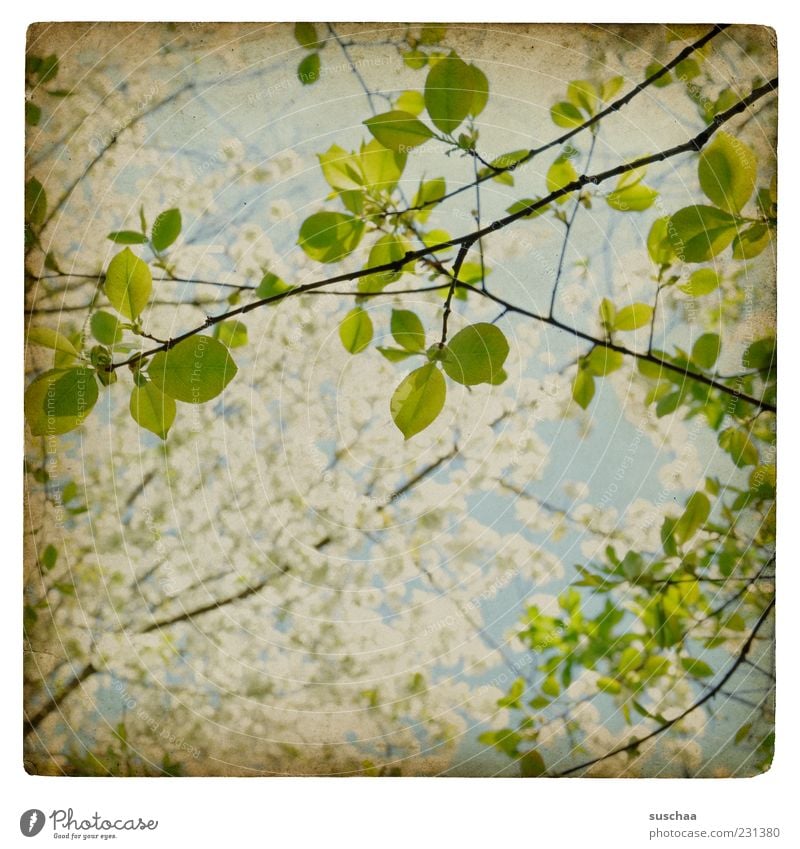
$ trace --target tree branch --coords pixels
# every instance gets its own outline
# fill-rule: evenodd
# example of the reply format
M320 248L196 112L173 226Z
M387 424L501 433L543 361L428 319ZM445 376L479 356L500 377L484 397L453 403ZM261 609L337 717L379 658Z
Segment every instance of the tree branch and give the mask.
M398 260L334 276L299 286L267 298L260 299L216 316L209 316L203 324L148 350L140 352L125 360L109 365L109 371L128 365L133 365L160 351L164 351L214 325L232 317L245 314L263 306L337 283L351 281L382 272L398 270L407 263L456 246L460 247L461 262L470 247L479 239L500 230L572 192L581 190L589 183L596 185L606 180L655 162L660 162L684 152L701 150L717 129L761 98L775 91L779 83L776 77L727 110L718 114L706 128L688 141L655 154L645 156L594 175L584 175L537 201L478 230L430 247L408 252ZM773 406L741 394L704 376L693 375L697 380L742 398L764 409L774 410ZM593 342L597 341L554 320L552 324ZM648 355L637 354L619 346L609 345L612 349L644 358ZM653 357L652 362L660 363L667 369L684 371ZM542 319L535 314L516 308L515 312Z
M605 754L555 774L559 778L588 768L621 753L632 750L663 733L716 696L745 661L759 630L764 624L775 605L773 598L762 612L735 660L724 675L715 685L711 686L705 694L688 708L672 719L665 722L652 732L615 749Z

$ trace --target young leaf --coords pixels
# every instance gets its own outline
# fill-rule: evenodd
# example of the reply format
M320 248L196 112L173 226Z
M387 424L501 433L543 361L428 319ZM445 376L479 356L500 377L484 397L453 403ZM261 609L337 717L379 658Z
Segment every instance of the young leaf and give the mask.
M298 243L307 255L319 262L328 263L339 261L351 253L359 244L364 228L364 222L347 214L335 212L320 212L312 215L303 222L300 229Z
M623 308L618 311L614 320L614 329L620 331L632 331L647 325L650 321L654 310L649 305L641 303L636 303Z
M678 543L684 544L692 538L708 519L711 507L708 497L703 492L696 492L688 499L684 512L678 520L673 532L674 537Z
M393 309L391 316L391 332L398 345L410 352L425 352L425 332L421 320L414 312L407 310L399 310Z
M60 434L73 430L81 424L90 413L98 398L98 388L94 370L82 367L67 369L52 369L39 376L26 389L24 402L26 418L32 434L36 436Z
M112 346L118 343L123 338L123 332L119 325L119 320L111 314L104 311L98 311L92 315L90 322L90 329L92 334L97 341L108 346Z
M581 125L584 120L582 115L578 108L571 103L566 101L562 101L554 105L551 109L551 117L554 123L558 126L566 128L572 128Z
M359 157L353 153L349 153L335 143L326 152L317 155L319 160L323 175L331 187L339 191L362 190L364 182Z
M716 255L729 245L737 234L736 220L732 216L718 208L702 205L694 205L682 209L671 216L669 227L669 237L676 255L683 262L704 262Z
M691 658L681 658L681 666L691 675L698 677L709 677L714 674L712 669L708 664L703 661Z
M409 244L401 237L390 234L386 234L376 241L370 251L368 259L368 267L377 267L401 261L410 248ZM361 292L380 292L389 284L396 281L402 276L403 268L379 272L360 278L357 289Z
M697 270L691 274L686 284L678 287L681 291L694 297L701 297L714 291L720 286L720 279L717 273L713 269L707 268Z
M394 189L403 173L407 159L406 154L393 151L383 146L375 138L368 143L362 143L359 158L360 167L364 177L364 187L373 191L390 192Z
M397 110L393 110L368 119L363 122L377 141L385 147L400 153L404 153L434 137L434 133L429 128L410 113Z
M309 22L297 22L294 28L294 35L297 42L303 47L310 50L319 48L322 44L319 40L315 25Z
M50 328L38 326L30 328L27 335L27 344L34 345L45 347L74 357L76 357L80 354L70 340L61 333Z
M649 255L653 262L659 266L670 264L675 257L675 252L669 239L668 230L670 218L666 216L656 220L651 227L647 240L647 246Z
M777 360L776 341L774 336L768 336L751 343L745 351L742 357L742 365L748 369L756 369L762 371L767 371L774 370L777 365Z
M502 369L509 352L508 342L500 329L493 324L485 323L477 323L464 328L451 339L446 348L446 356L442 363L445 371L452 380L468 386L484 383L491 383Z
M712 368L718 358L720 352L721 342L719 335L712 333L706 333L697 338L693 346L691 356L692 361L698 364L701 368L708 369Z
M120 314L131 319L136 319L148 302L152 291L152 276L148 265L136 256L129 248L125 248L110 261L104 283L104 289L109 301Z
M624 360L622 353L603 346L595 346L585 359L585 366L592 375L599 376L605 376L612 373L622 367Z
M118 244L128 245L137 244L145 244L148 240L144 234L134 231L124 230L119 231L114 231L108 234L107 238L112 241Z
M162 212L157 216L153 224L151 232L151 243L154 250L160 252L164 250L175 242L181 231L182 225L181 212L177 209L173 208Z
M648 209L655 201L659 193L643 183L639 182L635 184L614 190L605 197L609 206L619 211L642 211Z
M546 177L546 183L548 192L556 192L577 179L578 175L571 161L560 155L549 168ZM565 203L572 193L559 197L557 203Z
M386 359L390 362L400 362L412 356L414 356L415 352L399 348L377 346L377 349L381 354Z
M172 398L162 393L150 380L142 385L134 386L131 394L129 407L132 418L142 427L150 431L162 439L166 439L169 430L176 416L176 403Z
M319 79L321 64L320 56L317 52L307 55L299 64L297 70L297 76L302 85L310 85L314 83Z
M749 146L725 132L718 132L710 144L701 152L698 164L698 174L702 190L715 205L730 213L738 213L751 196L755 188L757 176L757 164L755 155Z
M595 393L595 380L591 373L586 369L579 368L573 384L572 396L574 401L583 409L587 409L593 398Z
M576 80L569 82L567 90L567 95L568 99L573 105L586 111L590 117L595 113L599 104L600 98L599 92L594 84L587 80Z
M408 90L401 93L396 102L396 109L406 112L414 116L418 116L425 108L425 102L422 93L412 90Z
M362 307L356 307L345 316L339 327L339 334L344 348L352 354L360 353L368 346L373 337L373 325L368 313Z
M435 363L428 363L407 375L393 393L390 404L391 415L395 423L407 440L429 426L438 416L444 405L446 394L446 386L444 378Z
M25 184L25 221L33 225L38 226L43 223L47 212L47 202L45 190L40 182L36 178L31 178Z
M222 343L207 335L196 335L181 341L167 351L159 352L152 357L147 372L155 386L171 398L188 403L203 403L219 395L236 374L237 366Z
M424 96L426 108L435 126L444 133L451 134L460 125L470 112L473 102L473 70L454 53L436 63L429 72L426 80Z
M489 84L488 79L482 70L473 64L467 65L471 73L472 100L469 112L471 116L476 117L482 112L488 102L489 92Z
M546 775L546 766L541 754L535 750L529 750L519 759L521 776L534 778Z
M737 467L742 468L749 465L757 465L759 461L758 451L746 431L731 427L719 433L718 440L720 447L728 453Z
M214 326L214 336L230 349L247 345L248 339L247 326L242 322L234 320L220 322Z
M772 237L770 229L764 224L755 224L742 231L734 240L732 246L732 257L737 260L750 259L760 254L770 244Z
M281 279L271 272L265 273L256 290L255 294L258 299L266 299L290 290L292 287L287 284Z

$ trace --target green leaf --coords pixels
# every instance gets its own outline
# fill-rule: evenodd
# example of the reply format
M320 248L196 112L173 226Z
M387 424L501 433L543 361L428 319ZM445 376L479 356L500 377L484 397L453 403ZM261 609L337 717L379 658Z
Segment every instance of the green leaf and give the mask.
M368 143L362 143L360 154L360 163L364 176L364 182L366 188L383 192L390 192L394 189L403 173L406 164L407 158L405 153L399 153L388 149L374 138Z
M595 393L595 381L593 376L588 370L579 368L573 385L572 394L573 400L579 404L583 409L587 409L593 398Z
M756 369L760 371L767 371L774 370L777 365L777 358L776 341L774 336L768 336L751 343L745 351L742 358L742 365L748 369Z
M734 428L729 428L719 433L718 443L731 457L737 467L741 468L751 465L757 465L759 461L758 451L745 431Z
M413 199L412 204L413 207L427 207L417 212L417 218L422 221L426 221L436 203L446 194L446 183L444 178L441 177L421 182L420 187Z
M425 104L424 97L420 91L408 90L401 93L398 97L396 103L396 108L400 111L406 112L414 116L418 116L425 108Z
M616 679L608 677L599 677L596 682L598 690L614 695L619 694L622 688L621 684Z
M576 80L569 83L567 89L567 98L573 105L586 111L592 117L595 113L600 101L600 95L595 85L591 82L587 80Z
M25 118L26 124L33 126L37 126L41 119L41 108L31 101L25 100Z
M599 308L599 314L604 330L609 334L614 328L616 313L616 306L607 298L602 298Z
M555 104L550 110L551 118L556 125L565 128L572 128L580 125L584 122L584 118L578 108L571 103L563 101Z
M684 544L689 541L706 522L710 513L711 505L707 496L701 492L695 492L687 501L686 506L673 531L674 538L680 544Z
M377 346L377 350L390 362L400 362L414 355L414 351L407 350L399 348Z
M377 141L385 147L400 153L405 153L434 137L434 133L429 128L410 113L399 110L393 110L368 119L363 122Z
M701 152L698 165L698 174L702 190L716 206L730 213L738 213L752 195L756 185L757 173L757 164L755 155L749 146L725 132L718 132L711 143Z
M500 329L490 323L477 323L464 328L453 337L446 347L446 356L443 362L443 368L450 378L459 383L469 386L484 383L491 383L501 370L509 352L508 342Z
M644 73L645 79L647 79L661 70L665 66L659 62L653 62L647 66ZM671 72L667 72L651 84L657 88L665 87L671 84L672 80Z
M82 367L67 369L53 369L42 374L29 385L25 394L25 414L31 433L35 436L55 435L71 431L80 425L90 413L98 398L98 387L93 370Z
M650 257L654 263L660 266L669 264L676 257L668 234L669 216L665 216L656 220L651 227L647 240L647 247Z
M47 202L45 190L40 182L36 178L31 178L25 184L25 221L33 225L39 226L43 223L46 217L47 209Z
M760 254L772 242L772 237L770 229L765 224L755 224L738 234L734 240L732 246L732 257L737 260L750 259Z
M48 571L55 567L58 557L58 550L52 544L48 544L45 548L40 559L41 565Z
M736 733L734 740L736 744L743 742L745 738L749 735L752 727L752 723L746 723L740 727Z
M595 346L590 352L584 360L585 366L592 375L599 376L605 376L614 372L622 367L624 360L622 353L603 346Z
M407 440L426 428L437 418L444 406L446 394L446 386L444 378L436 363L428 363L407 375L393 393L390 404L390 409L393 420Z
M391 316L391 333L398 345L410 352L425 352L425 332L422 322L414 312L407 310L399 310L393 309Z
M516 214L538 202L539 202L540 198L527 198L517 201L505 211L510 214ZM534 218L539 216L546 212L549 208L549 205L544 205L522 216L523 218L528 219Z
M424 93L425 105L434 125L444 133L451 134L460 125L470 112L473 101L473 73L471 68L454 53L436 63L429 72L426 80Z
M294 36L299 45L306 49L316 49L321 46L315 25L309 22L297 22L294 28Z
M443 40L446 34L446 27L440 26L424 26L421 31L420 38L420 42L423 44L430 45L437 44Z
M364 222L352 216L337 212L320 212L312 215L303 222L300 229L298 243L307 255L319 262L328 263L339 261L351 253L360 242L364 229Z
M237 366L222 343L207 335L195 335L178 343L167 351L159 352L152 357L147 372L155 386L171 398L188 403L204 403L219 395L236 374Z
M554 698L558 696L560 692L560 686L555 676L555 675L550 674L541 685L541 689L543 693Z
M247 327L243 322L236 320L231 320L218 323L214 327L214 336L230 349L247 345L248 341L248 336Z
M319 53L311 53L304 58L298 65L297 72L297 76L302 85L307 85L313 84L319 79L321 64Z
M51 54L41 60L38 70L39 82L43 84L49 82L57 76L59 69L59 62L58 58L55 54Z
M720 280L719 276L713 269L707 268L697 270L690 275L686 284L678 287L681 291L694 297L701 297L714 291L720 286Z
M124 245L143 244L147 243L148 239L144 234L134 231L122 230L120 231L114 231L108 234L107 238L115 243Z
M521 777L534 778L546 775L547 769L544 761L541 755L535 750L531 750L523 754L519 760Z
M606 196L606 201L610 207L619 211L642 211L648 209L655 201L658 195L657 191L642 183L638 182L636 184L614 190Z
M378 267L392 263L399 263L410 248L409 244L401 237L390 234L385 234L371 247L367 267ZM368 275L359 279L358 288L360 292L380 292L389 284L398 280L402 276L403 268L401 267L394 270L388 270Z
M488 102L489 92L489 83L488 79L482 70L473 64L467 65L471 73L471 78L472 100L469 112L473 117L477 117L484 109Z
M557 158L548 170L546 177L546 183L548 191L552 193L561 189L577 179L578 175L571 161L562 155ZM572 193L570 193L561 197L556 201L560 204L565 203Z
M639 668L644 663L644 655L636 648L630 646L623 650L618 661L618 671L620 675L624 675Z
M653 309L649 305L641 303L635 303L621 309L617 312L614 321L614 329L620 331L630 331L638 329L649 324L653 314Z
M27 344L45 347L75 357L79 355L78 351L68 338L59 332L47 327L37 326L39 327L30 327L27 336Z
M615 76L604 82L601 88L601 97L604 102L609 102L622 87L624 84L624 77L620 76Z
M262 278L255 292L257 299L266 299L288 291L293 288L276 275L270 272L266 272Z
M110 313L103 311L98 311L92 315L90 322L91 333L97 341L105 345L112 346L120 342L123 337L123 333L118 319Z
M705 369L710 369L716 362L719 356L721 344L720 338L717 334L711 333L707 333L700 336L695 342L692 349L691 359L700 366Z
M344 348L352 354L360 353L368 346L373 337L373 325L368 313L362 307L356 307L345 315L339 327L339 334Z
M151 242L155 251L160 252L172 245L178 237L181 231L182 225L182 220L180 210L173 208L162 212L157 216L153 224L151 232Z
M125 248L110 261L104 283L104 290L109 301L120 314L131 319L136 319L147 304L152 291L152 276L148 265L136 256L129 248Z
M166 439L169 430L175 419L177 410L175 400L161 392L150 380L142 385L134 386L131 394L129 407L132 418L142 427L158 436L162 439Z
M325 152L318 156L323 175L331 187L337 190L360 190L364 184L360 159L356 154L347 152L335 143Z
M677 257L685 262L705 262L726 248L737 234L736 220L732 216L718 208L701 205L694 205L680 210L671 216L669 230L670 240Z
M700 660L691 658L681 658L681 665L688 673L696 677L709 677L714 675L712 668L706 663Z
M402 53L404 63L410 68L414 70L418 70L422 68L427 64L428 58L426 54L416 49L414 49L409 51Z

